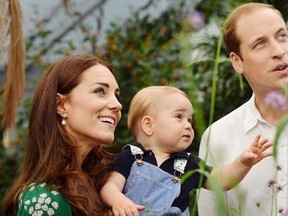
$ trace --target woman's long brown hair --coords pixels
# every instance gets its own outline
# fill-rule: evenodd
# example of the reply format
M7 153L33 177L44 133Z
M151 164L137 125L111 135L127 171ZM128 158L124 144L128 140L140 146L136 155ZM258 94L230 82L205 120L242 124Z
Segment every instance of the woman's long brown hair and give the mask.
M77 144L73 138L69 135L61 124L61 117L57 114L56 99L56 94L60 93L67 96L79 83L83 72L92 66L100 64L108 68L113 73L111 65L98 59L94 56L86 55L78 55L64 58L49 67L45 72L40 80L34 95L30 112L28 138L23 166L20 171L19 175L14 184L5 196L4 205L6 215L16 215L18 204L19 195L26 186L34 182L46 182L53 188L58 189L65 198L70 202L74 215L103 215L105 208L101 201L98 193L101 187L107 179L113 165L113 155L108 152L104 147L100 146L95 147L88 155L84 161L82 167L82 172L79 172L76 167L76 158Z

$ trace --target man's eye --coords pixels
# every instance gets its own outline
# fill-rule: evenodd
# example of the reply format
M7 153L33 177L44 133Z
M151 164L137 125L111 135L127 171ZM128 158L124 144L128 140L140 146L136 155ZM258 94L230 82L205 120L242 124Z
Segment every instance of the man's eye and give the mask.
M279 37L282 39L286 39L288 37L286 33L282 33L282 35L281 33Z
M256 43L255 47L261 47L265 45L265 42L261 41L261 42Z

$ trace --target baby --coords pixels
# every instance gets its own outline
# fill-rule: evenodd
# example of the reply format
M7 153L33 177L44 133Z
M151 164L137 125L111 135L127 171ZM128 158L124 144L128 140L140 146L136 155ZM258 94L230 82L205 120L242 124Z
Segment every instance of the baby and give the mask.
M102 188L100 193L104 203L111 207L114 215L158 215L182 215L189 216L189 192L194 189L202 187L210 189L212 180L217 180L223 190L229 190L242 180L249 171L253 165L265 158L273 154L264 151L273 145L266 139L260 140L259 134L248 148L231 163L226 165L220 169L213 168L205 165L199 158L185 151L193 141L194 133L192 126L193 107L186 94L179 89L171 86L150 86L139 91L134 97L131 102L128 115L128 127L138 144L136 145L126 145L117 159L115 165L115 170L106 184ZM203 172L191 172L183 183L180 178L184 173L202 168ZM203 173L210 174L205 176Z

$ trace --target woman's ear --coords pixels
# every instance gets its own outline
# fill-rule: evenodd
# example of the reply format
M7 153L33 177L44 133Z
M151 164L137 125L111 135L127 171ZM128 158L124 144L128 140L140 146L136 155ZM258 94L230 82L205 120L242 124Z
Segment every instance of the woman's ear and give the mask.
M57 112L60 116L64 118L65 117L67 117L67 114L65 106L66 98L65 96L59 93L57 93L56 100Z
M242 73L243 75L243 66L242 62L243 62L242 58L237 54L233 52L231 52L230 55L230 59L233 67L237 73L241 75Z
M143 117L141 121L141 125L142 129L145 133L147 136L151 136L153 133L153 119L149 116L147 115Z

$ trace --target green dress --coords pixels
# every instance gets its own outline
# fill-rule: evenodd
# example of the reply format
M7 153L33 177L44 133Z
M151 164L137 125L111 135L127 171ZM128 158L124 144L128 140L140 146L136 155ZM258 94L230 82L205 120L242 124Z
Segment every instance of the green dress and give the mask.
M47 188L45 183L35 183L30 185L26 188L20 196L19 201L19 207L18 211L17 216L25 216L29 215L36 216L48 216L52 215L57 216L72 216L71 207L69 203L58 191Z

